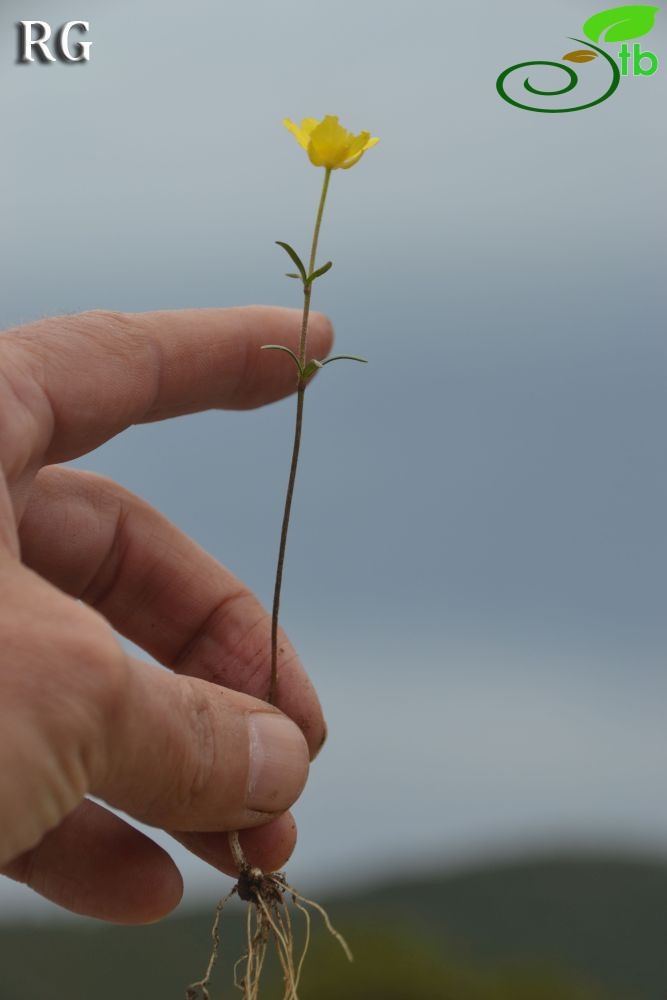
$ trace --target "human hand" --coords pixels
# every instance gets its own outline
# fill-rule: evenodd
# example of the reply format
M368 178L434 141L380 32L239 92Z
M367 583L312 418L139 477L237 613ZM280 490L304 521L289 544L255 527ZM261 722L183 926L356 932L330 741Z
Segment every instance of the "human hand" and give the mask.
M240 840L250 861L269 871L281 866L294 848L295 825L287 810L300 793L326 731L317 696L287 639L281 638L276 709L263 702L270 681L270 617L240 581L144 501L105 477L57 466L95 448L130 425L212 408L249 409L278 399L295 389L293 365L259 349L263 343L298 344L300 314L288 309L255 307L130 314L95 312L46 320L0 335L0 815L0 870L74 912L124 923L145 923L166 915L179 902L183 884L175 864L158 845L103 806L84 797L90 793L142 822L169 830L193 852L224 872L235 873L225 831L246 830ZM326 318L313 314L310 333L313 355L325 357L333 337ZM171 670L160 670L125 653L111 626Z

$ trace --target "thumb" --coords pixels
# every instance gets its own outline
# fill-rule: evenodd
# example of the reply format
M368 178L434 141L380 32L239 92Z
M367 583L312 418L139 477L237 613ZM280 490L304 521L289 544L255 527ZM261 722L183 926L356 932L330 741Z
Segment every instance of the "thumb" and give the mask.
M285 812L301 793L308 775L309 753L306 740L296 724L265 702L200 679L180 676L128 657L129 668L116 710L111 713L103 751L98 755L90 790L115 807L148 824L178 831L215 831L236 830L265 823L271 816Z

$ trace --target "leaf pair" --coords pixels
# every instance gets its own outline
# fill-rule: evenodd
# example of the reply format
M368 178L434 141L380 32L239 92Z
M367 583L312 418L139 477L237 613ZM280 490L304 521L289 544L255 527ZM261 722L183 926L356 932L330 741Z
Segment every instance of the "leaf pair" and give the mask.
M276 241L277 245L281 246L288 254L298 269L298 273L288 273L287 276L292 278L301 279L305 288L309 287L315 279L327 272L333 266L331 261L329 261L319 268L315 270L309 275L306 274L306 270L304 265L296 251L288 244L282 241Z
M310 380L317 370L334 361L341 360L351 360L363 363L367 363L366 359L360 357L347 355L339 355L330 357L322 361L314 359L303 366L296 354L289 348L283 345L272 345L263 345L261 349L279 350L289 355L296 365L299 375L299 382L304 383Z

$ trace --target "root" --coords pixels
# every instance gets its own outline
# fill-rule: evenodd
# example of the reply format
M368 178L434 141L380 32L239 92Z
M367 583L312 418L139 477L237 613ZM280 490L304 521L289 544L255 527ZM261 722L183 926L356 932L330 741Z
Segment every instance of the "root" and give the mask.
M200 993L202 1000L211 1000L208 988L213 971L218 957L220 944L219 928L223 907L236 891L235 886L227 895L218 902L211 931L212 949L207 968L203 978L189 986L186 991L186 1000L198 1000Z
M234 862L240 872L247 868L248 864L241 846L238 832L235 831L228 834L228 841Z
M298 1000L298 988L311 938L311 908L319 912L329 933L336 939L350 962L352 954L344 938L333 926L326 910L318 903L301 895L289 884L282 873L264 874L259 868L251 868L244 858L237 883L226 897L218 903L212 930L213 949L204 978L187 988L186 1000L210 1000L209 986L211 977L219 952L219 926L223 908L228 899L235 894L248 903L246 922L246 951L234 964L234 987L243 994L243 1000L259 1000L261 978L269 943L273 943L283 974L283 991L281 1000ZM304 916L305 940L300 955L295 960L295 943L293 925L289 910L289 902Z
M353 955L345 939L333 926L326 910L319 904L313 900L307 898L296 892L291 886L286 886L291 895L296 906L297 900L301 903L314 908L322 915L326 927L330 934L337 940L349 961L353 962Z
M304 915L305 925L305 937L304 944L297 968L296 979L296 988L298 989L304 962L310 945L311 919L309 911L304 907L293 897L295 907Z

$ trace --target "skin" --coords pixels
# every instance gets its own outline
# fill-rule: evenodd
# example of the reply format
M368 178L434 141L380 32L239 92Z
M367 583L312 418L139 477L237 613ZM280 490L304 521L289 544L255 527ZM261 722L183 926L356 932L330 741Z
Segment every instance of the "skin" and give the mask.
M297 830L288 810L306 782L308 764L325 740L326 729L317 696L287 638L281 634L276 708L264 703L270 680L270 617L247 587L147 503L106 477L58 466L93 449L131 425L209 409L250 409L278 400L295 390L291 359L258 349L266 342L298 347L300 311L265 307L132 314L96 312L41 321L0 335L0 816L0 871L73 912L122 923L146 923L162 918L178 904L183 889L180 873L164 850L101 804L86 797L89 793L141 822L168 830L189 849L222 872L235 873L225 831L239 830L248 861L270 871L282 866L293 851ZM294 767L278 779L260 810L246 804L250 747L248 720L258 712L290 717ZM331 326L322 315L311 316L310 347L313 357L326 357L332 342ZM113 628L169 669L163 671L124 652Z

